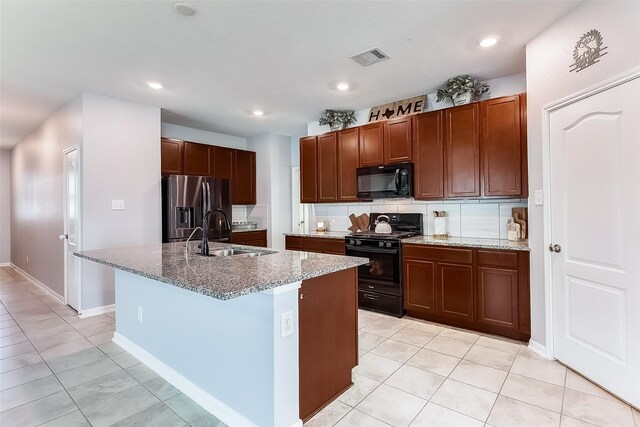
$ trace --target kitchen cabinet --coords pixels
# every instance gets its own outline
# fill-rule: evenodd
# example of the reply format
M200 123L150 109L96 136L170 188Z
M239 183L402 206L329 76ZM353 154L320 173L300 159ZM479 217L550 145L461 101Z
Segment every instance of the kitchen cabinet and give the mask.
M352 370L358 363L357 307L357 269L353 268L302 281L298 296L299 354L299 417L305 422L352 385Z
M482 120L482 136L481 140L482 156L482 180L483 196L519 196L523 195L522 178L523 146L522 141L520 96L516 95L488 100L480 103Z
M184 142L184 174L189 175L204 176L208 176L212 175L212 169L210 163L210 151L212 147L208 145L189 142Z
M267 230L259 230L257 231L253 231L233 232L231 235L231 243L235 244L251 246L262 247L267 247Z
M233 185L232 200L232 204L237 204L252 205L256 204L256 153L251 151L239 150L234 150Z
M404 294L404 307L409 315L427 320L499 335L521 340L530 339L529 276L529 253L525 251L493 250L476 248L449 248L427 245L403 244Z
M314 136L300 138L300 193L301 191L300 197L301 203L314 203L318 201L317 192L318 167L317 148L317 138Z
M211 154L212 173L215 178L233 180L234 153L234 150L229 148L213 146Z
M317 188L318 198L318 202L335 202L338 200L337 179L337 135L334 131L317 137L317 155L318 161L317 176L318 190Z
M370 166L375 166L384 164L384 122L378 122L365 125L360 127L359 156L361 167Z
M383 142L384 156L384 164L398 163L403 162L408 162L412 160L412 122L413 116L408 116L384 122L384 138Z
M477 102L444 110L445 124L445 197L449 198L466 197L480 197L480 137L479 106Z
M416 115L413 124L413 135L414 139L413 146L414 176L414 198L419 199L439 199L444 197L444 116L442 111L437 111Z
M345 246L344 239L338 239L322 237L285 236L285 248L288 250L292 250L339 255L344 255L345 251Z
M337 171L337 179L338 201L346 202L353 201L358 201L357 192L357 183L356 170L359 165L359 127L339 131L337 137Z
M161 138L161 174L183 174L183 156L184 142L180 140L174 140L166 138Z

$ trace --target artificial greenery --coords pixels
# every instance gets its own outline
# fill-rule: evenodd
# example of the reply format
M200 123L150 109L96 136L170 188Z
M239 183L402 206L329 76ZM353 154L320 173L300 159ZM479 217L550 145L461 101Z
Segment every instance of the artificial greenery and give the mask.
M455 77L448 80L444 89L438 89L437 94L437 103L449 97L453 102L455 97L468 92L472 92L472 96L476 98L489 91L489 85L486 83L481 83L474 77L470 75L462 75Z
M345 127L352 124L356 123L355 115L353 110L346 111L342 111L332 110L327 109L324 113L319 120L319 125L329 125L332 129L337 128L337 129Z

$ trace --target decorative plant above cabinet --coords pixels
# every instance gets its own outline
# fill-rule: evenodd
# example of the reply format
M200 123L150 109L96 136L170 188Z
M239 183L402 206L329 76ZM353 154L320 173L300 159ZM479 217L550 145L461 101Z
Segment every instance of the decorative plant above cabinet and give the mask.
M475 100L481 95L489 92L489 85L486 83L481 83L474 77L470 75L461 75L448 80L444 89L438 89L437 94L437 102L440 102L448 98L450 98L455 106L467 104Z
M357 122L354 111L353 110L341 111L327 109L324 113L319 120L319 125L329 125L332 131L335 131L343 129L348 126Z

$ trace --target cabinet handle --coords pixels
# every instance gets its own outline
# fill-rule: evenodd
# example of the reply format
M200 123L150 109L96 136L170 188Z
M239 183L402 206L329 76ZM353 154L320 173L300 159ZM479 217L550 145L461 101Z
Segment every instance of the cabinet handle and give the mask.
M302 292L300 295L300 300L303 300L304 299L304 295Z
M363 296L366 299L372 300L376 301L379 300L379 297L374 295L364 293Z

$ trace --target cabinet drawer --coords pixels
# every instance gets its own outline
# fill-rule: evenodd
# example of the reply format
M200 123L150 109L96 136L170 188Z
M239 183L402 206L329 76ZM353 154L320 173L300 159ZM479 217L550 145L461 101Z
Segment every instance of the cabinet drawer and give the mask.
M344 240L340 239L320 238L309 237L305 237L303 240L303 250L305 251L323 253L336 254L343 255L345 250L345 245Z
M444 248L425 245L403 245L404 255L405 258L411 258L426 259L436 261L452 262L459 263L472 264L473 260L473 250L471 249Z
M477 253L478 258L477 258L479 266L491 266L498 267L511 268L516 269L518 266L518 256L517 252L503 251L478 250Z
M303 238L299 236L285 236L285 248L288 250L293 250L302 251L303 249Z

